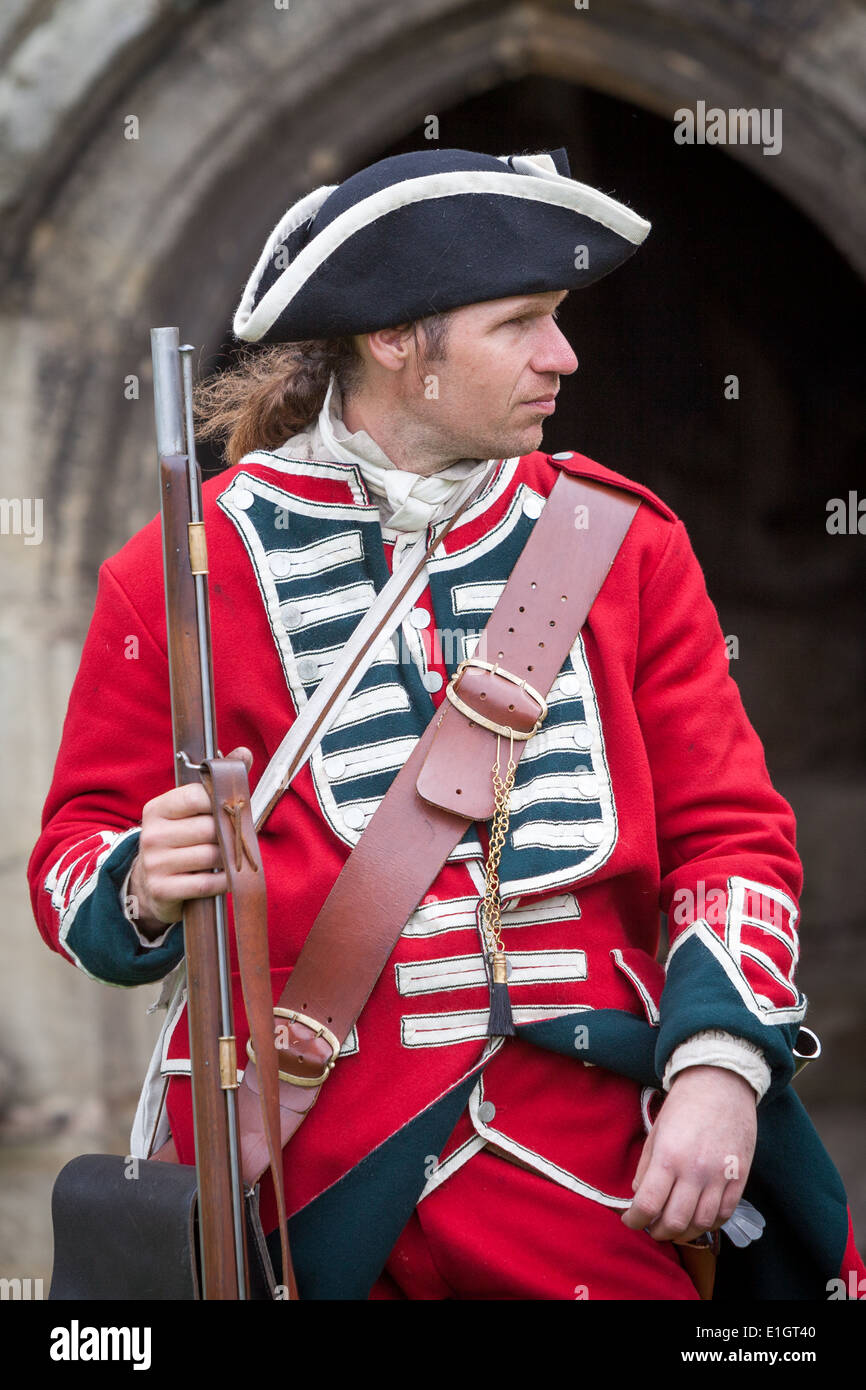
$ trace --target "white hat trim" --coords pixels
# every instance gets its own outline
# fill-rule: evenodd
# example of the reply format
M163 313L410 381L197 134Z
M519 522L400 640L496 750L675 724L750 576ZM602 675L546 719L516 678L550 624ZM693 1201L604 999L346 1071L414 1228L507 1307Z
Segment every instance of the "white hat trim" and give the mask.
M280 239L276 234L283 226L282 221L271 235L245 291L233 324L234 335L256 341L264 335L320 265L353 235L376 220L401 207L436 198L469 194L492 194L522 198L564 207L591 218L636 246L642 244L652 225L622 204L595 189L565 177L540 171L535 174L500 173L491 171L455 171L412 178L387 187L347 209L306 245L246 317L241 316L250 304L265 265ZM317 195L310 195L289 212L298 226L300 208Z
M283 215L270 234L258 261L248 280L239 306L235 315L233 328L236 335L248 324L256 291L266 268L278 247L304 222L312 219L326 200L339 185L330 185L317 188L292 205Z

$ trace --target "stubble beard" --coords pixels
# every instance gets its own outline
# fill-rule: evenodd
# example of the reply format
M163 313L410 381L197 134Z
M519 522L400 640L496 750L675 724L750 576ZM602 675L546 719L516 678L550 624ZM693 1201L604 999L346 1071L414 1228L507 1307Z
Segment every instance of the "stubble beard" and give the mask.
M437 460L424 472L437 473L463 459L489 460L522 456L540 448L546 416L533 423L520 425L508 417L500 423L491 423L483 434L465 433L443 422L436 411L428 408L413 421L415 426L413 444L418 456Z
M440 469L459 459L474 458L485 460L495 458L499 459L523 456L539 448L543 437L543 421L534 426L509 429L504 427L501 431L491 432L489 436L456 439L448 461L440 464Z

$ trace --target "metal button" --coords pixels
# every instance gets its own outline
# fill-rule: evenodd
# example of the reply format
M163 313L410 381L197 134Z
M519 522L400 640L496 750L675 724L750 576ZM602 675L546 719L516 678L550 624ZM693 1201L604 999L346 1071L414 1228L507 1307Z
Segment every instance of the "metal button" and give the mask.
M441 689L444 683L442 675L435 671L428 671L422 675L422 682L425 688L431 692L435 692Z
M298 662L297 668L299 677L305 683L318 680L318 663L316 659L311 657L303 657Z
M561 693L571 696L579 695L581 688L581 682L579 677L575 674L567 674L560 677L559 682L559 686Z
M286 578L292 569L292 557L285 552L277 552L269 556L268 561L269 567L273 575L278 578Z
M291 603L282 606L280 610L282 619L284 624L287 628L293 628L299 625L302 619L302 610L298 604Z
M413 608L408 615L410 623L416 628L421 629L428 627L431 620L430 614L425 608Z
M364 826L366 818L365 813L361 807L356 806L352 807L350 806L343 813L345 822L351 829L360 829Z
M478 1118L484 1124L488 1124L494 1119L496 1112L496 1106L490 1101L483 1101L478 1108Z
M532 519L537 519L541 514L544 508L544 499L535 494L531 493L524 498L522 509L525 515Z
M565 452L557 453L551 456L554 460L566 460L574 457L574 453L570 450Z
M228 495L228 501L235 506L241 509L246 510L252 507L255 500L255 496L250 490L240 487L235 486L230 491Z
M345 772L346 764L344 758L340 756L333 756L325 759L324 765L325 770L329 777L339 778Z
M592 733L586 724L578 726L574 734L574 741L577 746L585 749L591 747L592 743Z

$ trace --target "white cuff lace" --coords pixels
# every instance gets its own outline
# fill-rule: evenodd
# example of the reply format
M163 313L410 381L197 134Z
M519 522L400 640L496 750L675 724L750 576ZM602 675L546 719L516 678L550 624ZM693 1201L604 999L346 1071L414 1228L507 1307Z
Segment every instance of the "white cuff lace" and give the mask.
M756 1103L762 1099L771 1082L771 1071L759 1046L719 1029L707 1029L695 1034L675 1048L665 1068L662 1087L667 1092L678 1073L688 1067L698 1065L711 1065L734 1071L748 1081L756 1093Z

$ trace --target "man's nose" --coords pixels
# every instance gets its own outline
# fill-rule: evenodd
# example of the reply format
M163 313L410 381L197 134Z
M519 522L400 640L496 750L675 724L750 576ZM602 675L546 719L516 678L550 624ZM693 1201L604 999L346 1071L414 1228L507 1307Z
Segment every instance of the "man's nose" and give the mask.
M533 357L531 365L536 372L541 373L565 375L571 374L578 369L578 360L568 341L553 319L551 319Z

